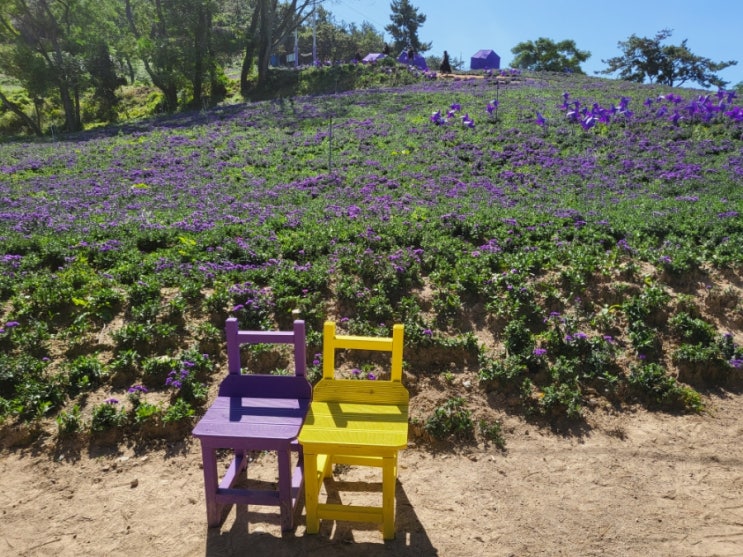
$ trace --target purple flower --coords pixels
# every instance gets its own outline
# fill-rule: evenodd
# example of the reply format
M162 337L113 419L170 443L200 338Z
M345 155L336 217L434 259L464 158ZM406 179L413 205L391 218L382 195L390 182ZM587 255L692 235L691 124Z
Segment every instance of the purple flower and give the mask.
M12 328L19 326L20 323L16 321L10 321L5 324L5 328L9 329Z
M105 404L109 404L114 405L119 403L119 400L115 398L109 398L104 401Z
M547 350L543 348L536 348L533 350L533 354L537 357L541 357L547 354Z
M546 120L538 110L536 113L536 122L539 126L543 127L547 124Z
M622 239L617 242L617 247L625 251L631 252L633 251L632 247L629 244L626 239Z

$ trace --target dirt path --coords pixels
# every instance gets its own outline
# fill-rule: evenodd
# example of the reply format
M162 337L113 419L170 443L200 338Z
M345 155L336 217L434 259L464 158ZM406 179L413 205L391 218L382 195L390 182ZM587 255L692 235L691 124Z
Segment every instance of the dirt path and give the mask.
M435 453L413 446L402 453L398 489L397 538L385 544L377 528L359 524L323 524L320 535L305 536L303 515L295 532L281 537L277 515L232 510L221 530L206 528L198 443L189 442L142 453L123 446L115 453L54 454L54 449L34 453L33 449L0 453L0 556L191 556L270 555L274 557L299 555L586 556L742 556L743 546L743 395L711 398L706 415L682 417L642 412L616 414L603 410L589 414L587 430L569 435L543 431L516 418L504 418L508 452L477 446L461 454ZM356 469L342 473L328 489L341 491L360 476ZM274 479L271 459L263 455L255 465L268 480Z

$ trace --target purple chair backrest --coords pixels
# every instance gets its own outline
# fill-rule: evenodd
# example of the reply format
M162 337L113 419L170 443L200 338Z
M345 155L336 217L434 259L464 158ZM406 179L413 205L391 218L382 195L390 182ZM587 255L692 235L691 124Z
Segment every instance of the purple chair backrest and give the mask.
M296 319L293 323L293 331L257 331L239 330L237 319L233 317L227 319L225 327L227 345L228 371L230 375L240 375L241 368L240 345L245 344L292 344L294 348L295 375L299 377L306 377L306 338L305 321Z

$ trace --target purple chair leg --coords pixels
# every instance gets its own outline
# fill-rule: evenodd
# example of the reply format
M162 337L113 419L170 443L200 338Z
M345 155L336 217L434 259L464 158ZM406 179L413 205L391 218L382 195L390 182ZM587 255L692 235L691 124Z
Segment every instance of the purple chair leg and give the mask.
M207 513L207 522L209 527L215 527L220 525L221 519L221 512L220 505L217 503L216 498L218 483L218 474L216 460L216 451L202 443L202 457L204 478L205 494Z
M279 496L281 523L282 530L287 531L293 529L293 516L292 493L291 452L288 448L278 451L279 485Z

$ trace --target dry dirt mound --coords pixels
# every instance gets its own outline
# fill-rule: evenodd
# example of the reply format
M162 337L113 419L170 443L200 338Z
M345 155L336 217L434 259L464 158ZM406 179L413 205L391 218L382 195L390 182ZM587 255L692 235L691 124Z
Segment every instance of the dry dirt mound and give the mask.
M401 454L395 541L384 543L378 529L372 525L323 523L320 535L305 535L303 516L294 532L281 536L277 515L268 508L233 509L221 529L207 530L198 444L190 441L145 449L122 446L110 451L39 446L0 454L0 554L7 556L155 555L159 556L300 555L585 556L743 556L743 395L714 395L708 402L709 411L703 415L677 416L640 410L620 413L607 408L593 408L580 431L546 431L515 417L503 417L507 452L480 445L453 452L412 445ZM341 470L325 490L347 502L362 470ZM258 454L251 473L272 482L275 478L272 457Z

